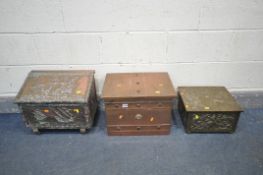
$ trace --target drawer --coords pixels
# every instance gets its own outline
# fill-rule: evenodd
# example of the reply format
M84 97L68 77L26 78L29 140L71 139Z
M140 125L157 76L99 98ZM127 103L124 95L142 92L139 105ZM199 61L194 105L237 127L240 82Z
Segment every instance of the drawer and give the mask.
M166 135L170 133L170 131L171 125L163 124L165 125L157 125L147 126L143 125L133 126L109 126L107 127L108 135L120 135L118 136L125 135Z
M139 109L141 110L133 109L128 109L124 110L108 110L106 111L107 119L107 124L110 125L147 125L166 124L171 124L171 110L169 109Z
M130 102L124 103L126 102L120 103L106 103L105 106L106 110L109 109L139 109L156 108L172 108L172 102L166 102L168 101L164 102L160 101L161 102Z

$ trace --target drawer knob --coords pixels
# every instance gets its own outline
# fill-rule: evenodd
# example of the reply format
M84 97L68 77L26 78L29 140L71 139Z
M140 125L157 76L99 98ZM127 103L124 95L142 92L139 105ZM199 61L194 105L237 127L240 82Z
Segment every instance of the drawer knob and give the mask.
M143 115L139 114L136 114L135 117L135 119L139 120L143 118Z
M135 128L138 130L141 130L141 127L139 126Z
M116 128L117 130L121 130L120 126L117 126Z
M122 119L125 117L123 115L118 115L120 116L117 118Z
M154 117L151 117L150 120L150 122L153 122L154 121Z
M159 125L157 125L157 129L160 129L162 127Z

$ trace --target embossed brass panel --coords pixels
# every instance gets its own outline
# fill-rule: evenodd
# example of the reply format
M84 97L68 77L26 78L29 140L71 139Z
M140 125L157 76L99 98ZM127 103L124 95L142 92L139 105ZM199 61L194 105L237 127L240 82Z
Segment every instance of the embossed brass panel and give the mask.
M204 133L209 132L226 132L231 133L235 131L239 116L242 111L241 107L237 103L230 93L229 93L225 87L179 87L179 92L178 90L179 98L178 107L181 118L186 131L186 132L190 133L195 132L200 132Z

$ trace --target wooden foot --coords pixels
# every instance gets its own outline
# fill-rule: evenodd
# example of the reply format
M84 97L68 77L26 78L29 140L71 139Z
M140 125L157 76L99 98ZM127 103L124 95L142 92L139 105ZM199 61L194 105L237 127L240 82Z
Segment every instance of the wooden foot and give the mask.
M86 128L80 128L80 133L84 134L85 132L86 134Z
M32 130L34 134L40 134L40 133L38 128L33 128Z

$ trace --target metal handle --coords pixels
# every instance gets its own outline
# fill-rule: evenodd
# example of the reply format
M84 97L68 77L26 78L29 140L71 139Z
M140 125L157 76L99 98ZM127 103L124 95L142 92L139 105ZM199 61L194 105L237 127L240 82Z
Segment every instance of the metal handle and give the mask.
M134 118L139 120L143 118L143 115L139 114L137 114L134 116L136 117Z
M118 117L119 119L123 119L125 117L123 115L119 115Z

